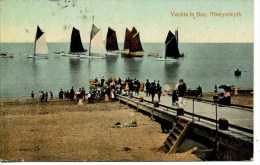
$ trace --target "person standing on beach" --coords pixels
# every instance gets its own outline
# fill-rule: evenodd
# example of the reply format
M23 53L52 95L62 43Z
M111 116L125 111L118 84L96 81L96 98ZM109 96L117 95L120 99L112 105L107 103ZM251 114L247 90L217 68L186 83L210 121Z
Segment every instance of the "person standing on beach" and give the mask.
M41 90L40 101L43 102L44 102L45 95L43 90L42 92Z
M48 92L46 92L44 96L44 101L47 102L48 100Z
M90 90L87 96L88 96L88 103L90 104L92 102L91 99L91 92Z
M63 90L61 88L59 94L59 99L63 99Z
M70 90L70 97L71 101L74 101L74 97L75 93L73 86Z
M50 98L53 99L53 94L51 90L50 93Z
M32 90L31 94L31 98L34 99L34 92Z
M85 98L86 92L84 87L82 87L81 94L84 101L85 101Z

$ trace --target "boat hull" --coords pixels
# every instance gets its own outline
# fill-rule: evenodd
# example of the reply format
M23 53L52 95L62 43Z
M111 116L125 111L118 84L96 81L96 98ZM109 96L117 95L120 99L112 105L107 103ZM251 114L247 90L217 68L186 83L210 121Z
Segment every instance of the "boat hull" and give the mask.
M2 58L14 58L14 56L12 55L8 55L6 56L2 56Z
M178 62L178 59L174 58L157 58L157 61L165 61L174 62Z
M84 55L80 55L80 58L87 59L106 59L106 57L104 56L96 56L90 55L92 56Z
M65 53L61 53L62 56L67 57L76 58L80 58L80 55L86 55L84 54L77 54Z
M15 56L11 53L1 53L0 56L3 58L13 58Z
M144 56L144 52L121 52L121 55L125 57L143 57Z
M49 58L48 55L27 55L27 58L42 59L48 59Z
M148 58L149 56L154 57L158 57L159 55L159 53L155 52L150 52L152 53L148 53Z
M117 52L109 51L111 52L106 52L105 55L110 56L119 56L117 55L121 53Z

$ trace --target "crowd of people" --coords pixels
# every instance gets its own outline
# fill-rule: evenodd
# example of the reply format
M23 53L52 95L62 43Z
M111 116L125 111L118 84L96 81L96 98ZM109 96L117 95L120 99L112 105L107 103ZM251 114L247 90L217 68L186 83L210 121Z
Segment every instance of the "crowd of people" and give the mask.
M40 101L43 102L47 102L49 98L48 96L48 92L41 91L39 91L40 95ZM31 97L34 101L35 97L34 91L31 91ZM53 95L52 91L49 92L50 94L50 98L53 99Z
M75 100L83 102L87 101L89 103L102 102L111 101L115 100L116 94L120 94L131 95L139 96L139 91L144 91L147 97L151 97L152 102L156 101L155 100L155 96L157 95L159 103L161 101L161 97L163 90L159 80L155 80L151 81L147 78L145 83L141 83L138 79L134 78L134 79L127 78L123 80L119 77L118 79L114 78L109 78L106 80L103 76L99 82L98 77L90 83L90 89L87 93L84 87L82 87L77 91L72 87L68 90L60 89L59 94L58 92L59 99L62 99L74 101ZM181 78L176 85L176 89L172 91L172 103L175 104L177 103L184 104L183 99L186 93L187 89L186 83ZM48 92L40 91L40 102L44 102L48 101ZM202 88L199 86L197 89L202 97ZM34 92L32 90L31 96L34 100ZM53 98L53 94L50 90L50 98Z
M86 92L84 87L78 89L80 90L76 91L75 91L73 87L69 90L64 90L60 89L59 93L58 96L59 94L59 99L64 99L74 101L75 99L79 100L80 99L84 99L85 101Z

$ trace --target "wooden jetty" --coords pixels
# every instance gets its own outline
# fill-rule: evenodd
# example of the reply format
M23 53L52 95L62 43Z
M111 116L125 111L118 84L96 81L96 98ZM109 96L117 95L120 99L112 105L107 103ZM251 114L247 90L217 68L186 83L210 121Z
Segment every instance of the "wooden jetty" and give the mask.
M145 96L143 102L140 102L139 97L130 97L126 95L118 95L116 96L120 103L126 104L134 108L139 112L141 112L147 115L152 119L162 124L166 122L170 125L173 125L168 136L162 146L168 154L177 152L183 145L187 139L191 139L203 145L207 145L209 149L206 151L207 155L209 150L211 157L210 160L250 160L253 156L253 127L250 123L246 124L247 121L240 119L246 126L245 128L240 125L233 124L239 117L229 118L229 114L226 115L228 120L223 119L223 115L221 115L221 118L217 118L216 111L208 109L211 115L202 115L197 113L191 112L185 107L183 113L179 113L177 108L172 106L168 106L170 97L164 98L162 102L160 102L159 106L155 108L154 104ZM203 103L207 107L213 106L211 104ZM249 111L237 110L243 113L249 113ZM205 152L199 150L196 152ZM232 113L234 117L236 113ZM168 102L165 101L168 99ZM195 110L198 112L198 109ZM227 121L229 122L222 122Z

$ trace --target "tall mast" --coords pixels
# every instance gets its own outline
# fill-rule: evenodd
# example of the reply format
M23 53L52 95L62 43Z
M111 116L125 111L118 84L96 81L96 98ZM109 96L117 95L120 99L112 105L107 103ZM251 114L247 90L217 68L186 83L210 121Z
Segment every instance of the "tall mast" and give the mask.
M175 30L175 34L177 45L178 43L179 40L177 39L179 38L178 35L178 26L176 32Z
M92 18L92 25L90 34L90 38L89 51L89 57L91 54L91 41L92 37L91 39L92 35L92 29L94 22L94 15Z
M37 36L38 28L39 26L37 24L37 28L35 36L34 47L33 55L35 56L35 52L36 44Z

